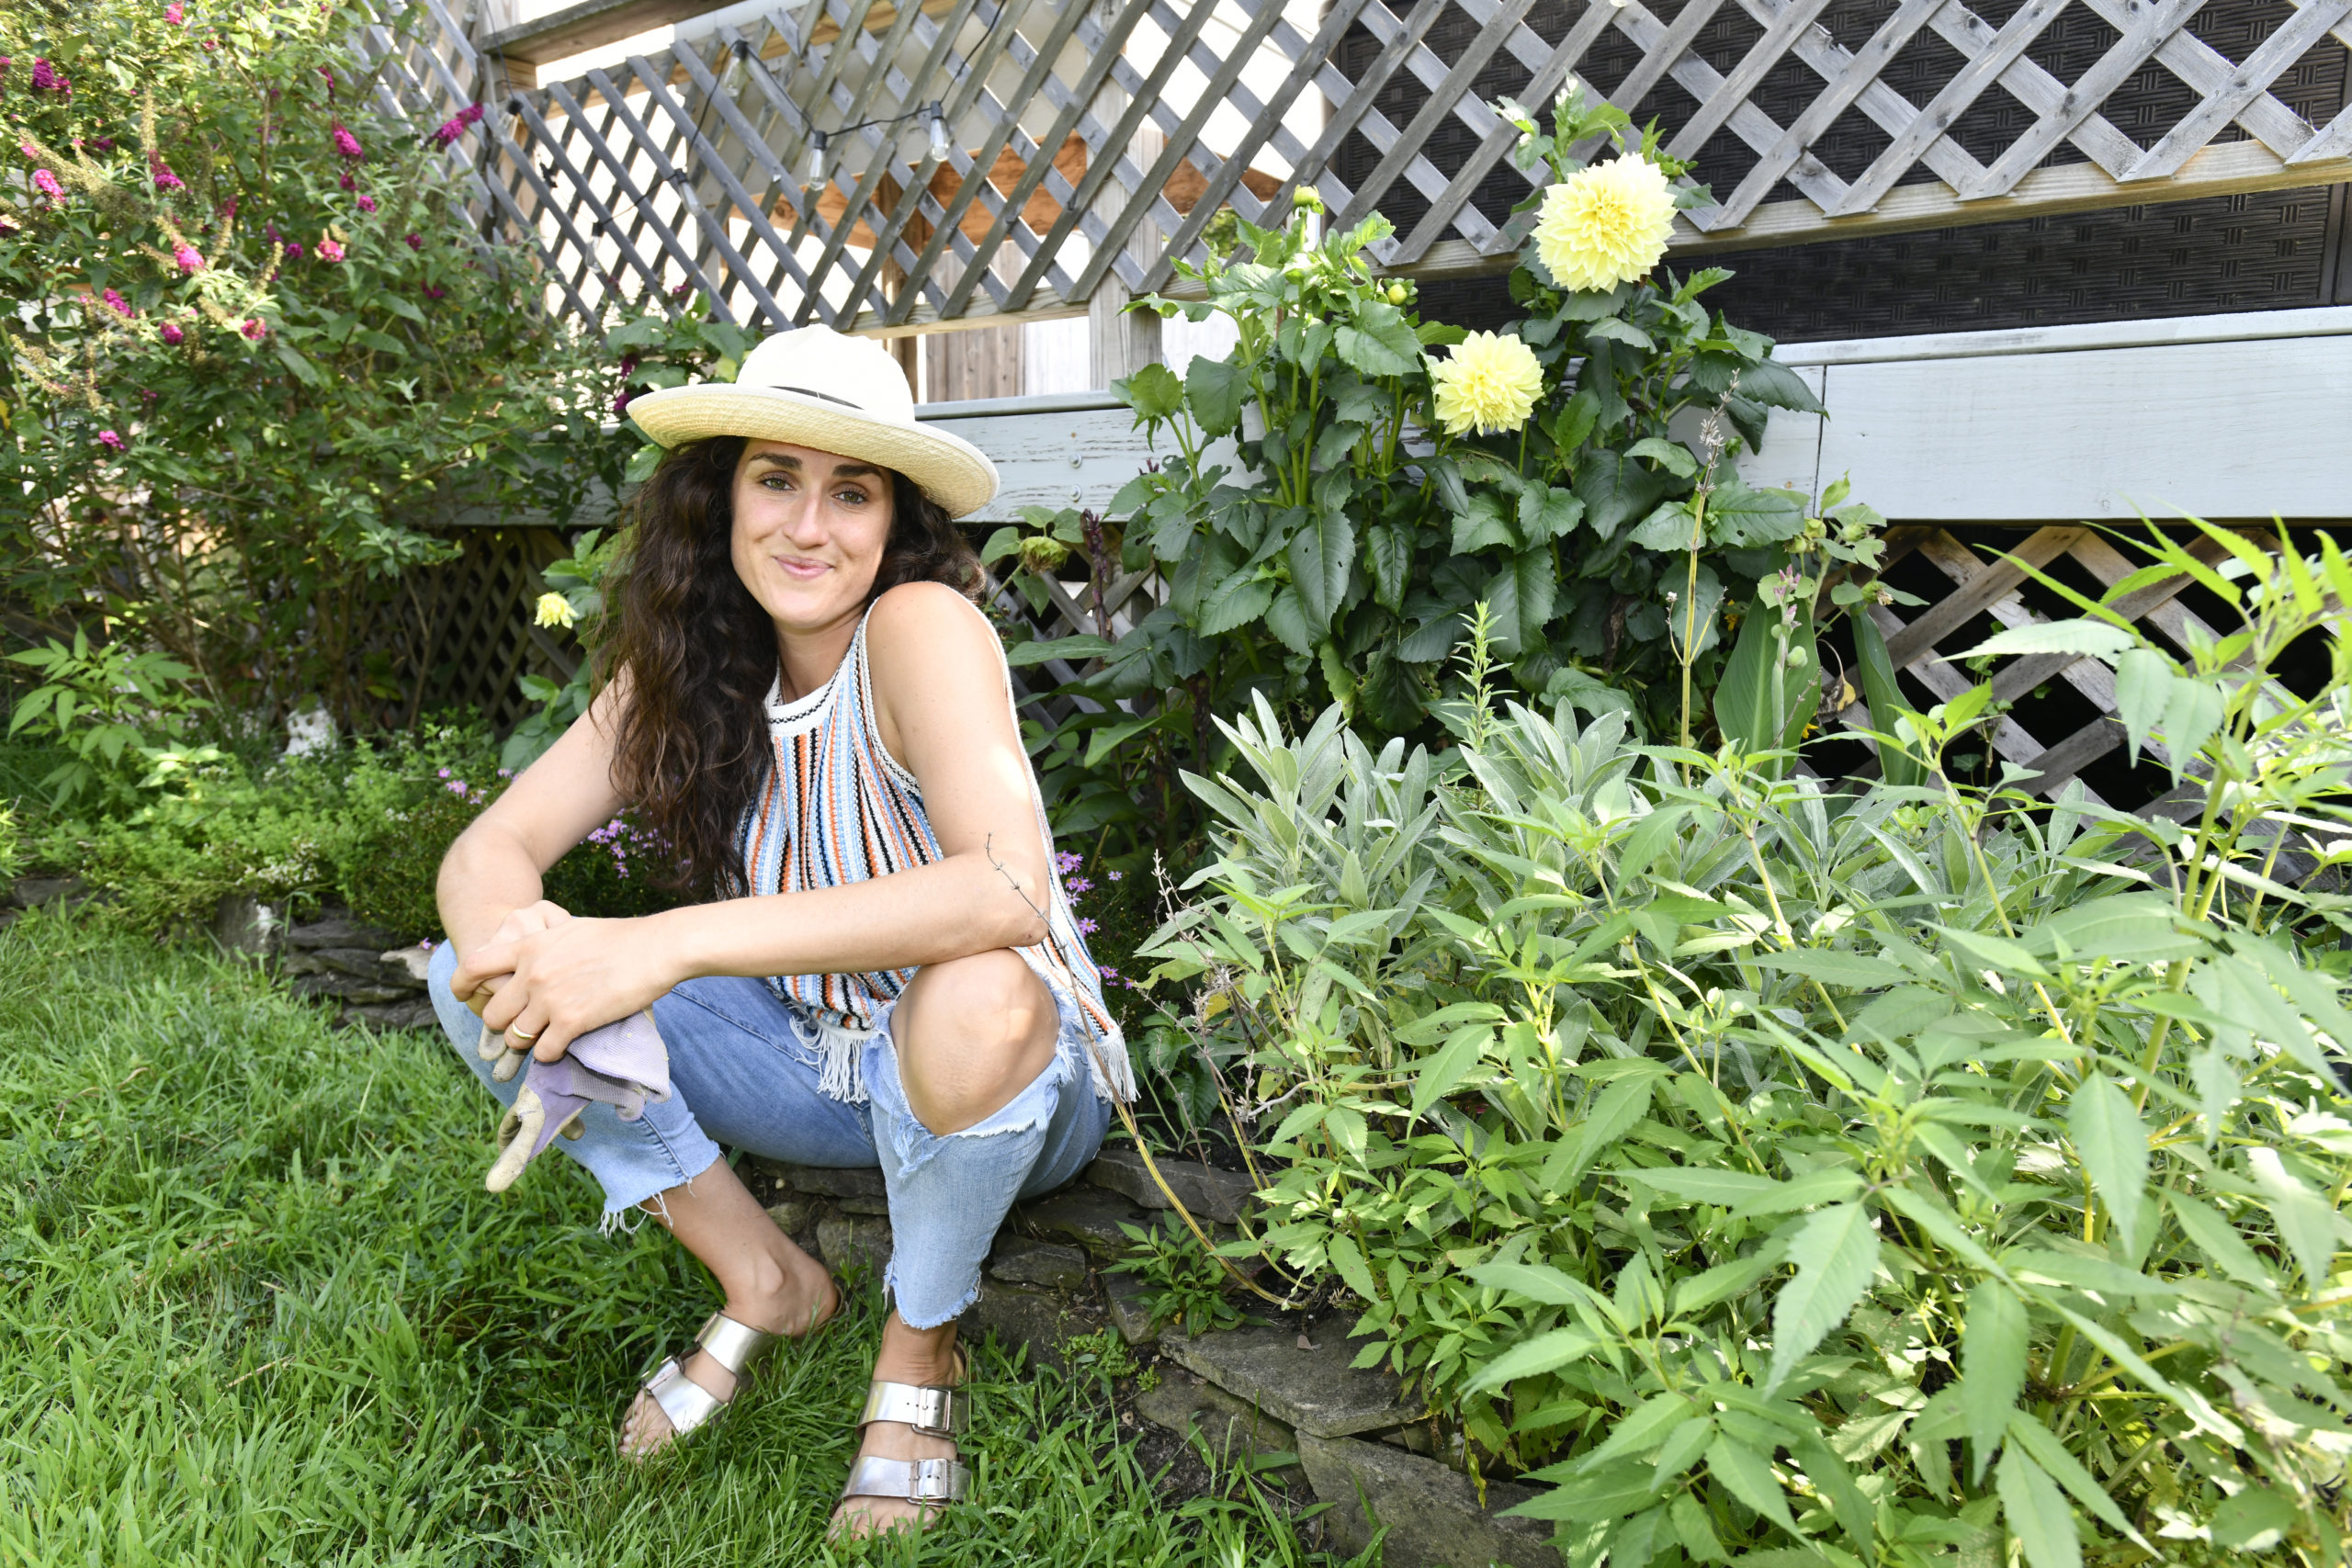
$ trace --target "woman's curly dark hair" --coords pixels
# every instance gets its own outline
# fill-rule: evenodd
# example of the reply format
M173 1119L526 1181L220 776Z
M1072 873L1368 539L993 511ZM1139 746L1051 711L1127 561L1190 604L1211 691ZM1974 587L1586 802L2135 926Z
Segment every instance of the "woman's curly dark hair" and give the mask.
M746 440L728 435L684 444L668 453L630 504L630 541L610 597L617 623L599 659L603 679L627 678L628 696L614 739L613 780L642 822L670 844L675 858L655 874L673 886L703 897L732 897L745 891L737 847L740 824L773 762L762 705L780 670L775 625L738 576L731 557L732 489ZM892 526L867 603L904 581L938 581L978 601L986 579L977 555L943 509L903 475L892 473Z

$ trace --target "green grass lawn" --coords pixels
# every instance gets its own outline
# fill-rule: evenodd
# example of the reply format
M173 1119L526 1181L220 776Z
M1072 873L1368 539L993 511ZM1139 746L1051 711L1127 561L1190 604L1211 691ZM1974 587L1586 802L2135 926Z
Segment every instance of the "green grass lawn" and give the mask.
M1103 1383L1029 1379L992 1352L976 1357L975 1503L929 1537L837 1551L822 1538L849 1454L880 1303L866 1289L844 1324L773 1359L741 1409L677 1457L639 1470L612 1456L612 1427L637 1375L718 1303L711 1281L662 1233L600 1237L592 1183L566 1160L551 1160L503 1197L482 1191L492 1106L437 1040L337 1032L240 965L34 914L0 934L0 1169L6 1215L0 1257L0 1555L6 1563L799 1564L865 1559L875 1562L1251 1565L1314 1562L1283 1517L1238 1491L1174 1506L1162 1502L1111 1416Z

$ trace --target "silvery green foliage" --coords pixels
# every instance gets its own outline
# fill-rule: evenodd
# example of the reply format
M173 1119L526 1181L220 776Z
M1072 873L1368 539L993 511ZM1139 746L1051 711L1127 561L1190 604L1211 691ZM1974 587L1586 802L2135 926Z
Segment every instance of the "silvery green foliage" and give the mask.
M2146 646L2100 606L2054 636L2125 668L2134 742L2161 745L2200 795L2154 820L1953 787L1939 767L1970 705L1905 716L1899 740L1928 782L1843 795L1737 756L1628 745L1620 717L1468 703L1449 716L1464 744L1442 757L1365 746L1331 714L1293 739L1265 705L1226 728L1246 773L1190 783L1217 818L1217 855L1150 951L1193 991L1189 1029L1247 1053L1230 1090L1254 1123L1268 1182L1261 1227L1229 1249L1357 1302L1363 1362L1391 1364L1426 1393L1472 1468L1532 1472L1568 1562L2205 1562L2253 1549L2310 1564L2342 1561L2352 1421L2352 1271L2345 1266L2352 1113L2340 1076L2352 1020L2335 942L2345 901L2313 889L2343 845L2345 649L2335 628L2352 571L2327 544L2310 563L2246 555L2212 578L2246 615L2246 629L2182 661ZM2315 629L2336 639L2336 680L2308 702L2265 679L2278 649Z

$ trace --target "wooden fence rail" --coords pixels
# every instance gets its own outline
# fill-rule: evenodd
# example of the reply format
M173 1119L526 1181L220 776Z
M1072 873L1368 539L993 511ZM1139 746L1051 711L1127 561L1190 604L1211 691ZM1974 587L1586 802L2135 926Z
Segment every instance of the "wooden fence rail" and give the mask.
M1675 244L1688 251L1779 243L1871 230L1932 227L2352 178L2352 115L2344 92L2352 0L1328 0L1310 9L1288 0L800 0L746 22L688 18L669 46L564 80L538 81L530 27L475 40L434 0L371 0L382 20L362 30L388 105L426 129L476 99L492 109L455 145L487 222L539 248L555 306L594 326L616 305L699 288L732 319L903 334L981 319L1061 315L1170 286L1177 259L1198 259L1218 210L1271 224L1311 185L1342 223L1384 209L1403 225L1376 253L1385 267L1425 276L1506 267L1523 231L1507 210L1535 177L1513 164L1514 131L1487 107L1499 95L1542 104L1573 76L1639 116L1659 115L1670 152L1697 158L1717 197L1678 220ZM650 25L693 8L672 0L633 0L606 9Z

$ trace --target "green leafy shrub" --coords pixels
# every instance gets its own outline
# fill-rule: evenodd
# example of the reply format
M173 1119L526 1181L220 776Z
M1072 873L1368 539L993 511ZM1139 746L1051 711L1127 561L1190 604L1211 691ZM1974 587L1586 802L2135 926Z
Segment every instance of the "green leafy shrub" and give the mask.
M2352 570L2330 541L2280 561L2210 527L2232 556L2218 570L2158 537L2150 566L2071 623L2004 634L1987 653L2092 655L2114 661L2131 730L2202 794L2178 820L1955 787L1939 770L1945 747L1984 716L1983 698L1880 720L1923 782L1841 795L1736 753L1628 745L1623 716L1491 708L1481 690L1448 714L1463 743L1447 756L1357 739L1336 708L1294 741L1266 704L1227 732L1255 780L1191 781L1219 823L1204 895L1161 932L1159 971L1225 998L1186 1022L1234 1039L1238 1095L1272 1161L1261 1234L1228 1248L1358 1297L1362 1359L1402 1371L1464 1438L1465 1464L1532 1475L1571 1562L1928 1562L1952 1553L2055 1568L2083 1561L2217 1562L2251 1549L2316 1565L2343 1560L2352 1394L2352 1274L2342 1267L2352 1165L2344 900L2301 874L2344 863ZM2244 613L2246 624L2185 663L2142 641L2111 601L2165 572L2185 570ZM2322 631L2334 649L2335 681L2304 701L2267 675L2289 642Z
M424 525L468 503L566 515L594 489L616 487L628 447L601 432L603 371L546 317L543 277L529 250L485 243L468 211L469 188L446 143L478 135L479 105L433 137L375 108L384 86L346 48L351 9L276 0L186 15L147 0L0 7L0 97L22 176L0 185L0 294L11 301L0 396L0 594L62 643L81 629L172 656L226 715L271 718L318 694L347 723L406 694L387 654L361 646L404 570L454 553ZM395 31L426 11L386 6Z
M1205 1251L1191 1231L1171 1218L1147 1228L1122 1222L1119 1227L1130 1244L1126 1257L1106 1268L1105 1272L1131 1274L1143 1288L1142 1299L1155 1327L1166 1322L1188 1336L1239 1325L1245 1318L1227 1295L1228 1274L1216 1258Z
M304 913L333 898L345 902L360 919L408 936L439 932L435 894L438 866L450 843L506 785L491 739L476 724L426 726L400 739L251 765L209 747L178 756L187 765L159 772L135 809L93 820L54 820L38 840L36 858L48 866L74 871L107 897L107 918L145 932L207 919L222 897L244 896ZM545 896L577 913L616 918L646 914L676 902L654 884L659 844L623 817L597 830L546 874Z
M1839 490L1816 517L1808 496L1747 486L1728 458L1760 445L1770 410L1820 407L1764 337L1735 327L1700 300L1727 272L1653 273L1672 205L1703 197L1650 137L1626 149L1624 114L1577 90L1556 105L1548 133L1513 105L1498 106L1522 127L1521 165L1549 163L1555 182L1526 206L1620 170L1645 183L1657 209L1647 250L1570 288L1550 269L1544 225L1531 226L1510 286L1525 319L1491 336L1419 319L1411 284L1375 276L1366 249L1392 231L1382 216L1316 239L1311 192L1283 229L1238 224L1240 251L1194 271L1205 299L1147 301L1164 314L1229 318L1239 341L1222 359L1147 367L1118 387L1159 456L1111 504L1117 522L1041 511L992 536L985 551L1042 610L1053 577L1076 555L1097 588L1123 571L1163 573L1167 601L1112 643L1112 629L1015 647L1016 663L1100 660L1061 689L1092 709L1033 739L1057 824L1123 852L1180 846L1197 822L1178 774L1224 765L1213 716L1244 711L1257 693L1296 723L1332 701L1363 733L1434 739L1446 664L1474 604L1491 605L1490 641L1521 692L1568 697L1586 712L1627 708L1653 733L1688 733L1724 671L1731 612L1746 613L1737 694L1713 716L1748 750L1802 728L1818 698L1813 607L1829 570L1876 560L1878 517ZM1614 164L1587 167L1570 148L1608 141L1624 150ZM1861 591L1833 586L1832 614Z

